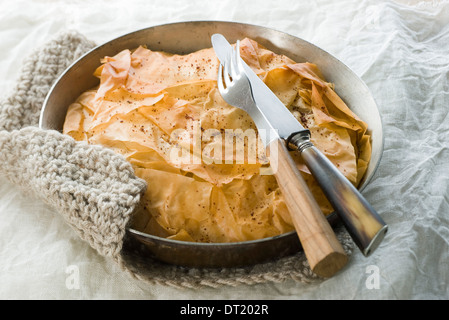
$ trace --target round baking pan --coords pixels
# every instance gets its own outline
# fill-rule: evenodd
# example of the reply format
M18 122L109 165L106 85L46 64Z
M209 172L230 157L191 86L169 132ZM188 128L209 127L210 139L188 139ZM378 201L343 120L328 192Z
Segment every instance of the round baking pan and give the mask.
M266 27L240 23L220 21L188 21L154 26L126 34L94 48L81 57L65 70L52 87L45 100L41 114L39 126L44 129L62 130L68 107L81 93L98 85L99 79L92 75L104 56L113 56L125 49L134 49L143 44L153 51L162 51L178 54L185 54L211 47L211 36L215 33L221 33L231 42L248 37L276 53L284 54L297 62L311 62L318 66L327 81L335 84L336 92L357 115L368 124L368 130L371 135L372 151L371 160L366 173L359 187L360 192L368 184L379 164L382 154L384 141L381 117L374 99L364 82L342 62L322 49L300 38ZM166 239L141 232L130 227L127 231L127 238L132 239L131 243L145 248L144 252L150 257L167 263L190 267L231 267L255 264L289 255L301 250L299 239L294 231L273 237L250 241L229 243L197 243ZM333 228L339 224L339 217L333 212L327 218Z

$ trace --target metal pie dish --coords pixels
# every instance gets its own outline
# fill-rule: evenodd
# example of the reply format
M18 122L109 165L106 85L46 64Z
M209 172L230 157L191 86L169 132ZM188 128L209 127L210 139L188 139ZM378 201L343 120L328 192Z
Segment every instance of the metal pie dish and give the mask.
M41 129L53 129L61 132L69 105L75 101L81 94L99 84L99 79L92 75L104 56L113 56L125 49L134 49L143 44L153 51L163 51L176 54L185 54L211 47L211 36L215 33L221 33L232 43L246 37L250 38L276 53L285 55L297 62L310 62L317 65L327 81L335 84L335 91L343 99L350 109L368 124L368 131L371 136L372 155L370 163L358 189L362 191L372 178L380 162L383 151L384 140L381 116L374 99L366 84L349 68L336 58L322 49L300 38L266 27L240 23L220 21L192 21L167 24L150 27L126 34L96 47L85 54L69 66L56 81L46 97L41 113L39 125ZM188 242L163 238L138 231L131 226L127 230L128 247L139 247L139 252L151 259L155 259L166 263L188 267L236 267L260 263L294 254L302 249L295 231L272 237L250 241L227 243L206 243ZM333 228L339 225L339 218L335 212L326 217Z

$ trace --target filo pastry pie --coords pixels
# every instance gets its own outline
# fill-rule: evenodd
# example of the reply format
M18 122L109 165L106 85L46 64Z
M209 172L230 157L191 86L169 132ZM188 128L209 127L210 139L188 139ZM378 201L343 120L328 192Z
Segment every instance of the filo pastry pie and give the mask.
M184 55L152 51L142 46L132 50L125 50L112 57L105 57L94 74L101 80L99 86L82 94L69 108L66 116L63 132L77 140L110 148L123 155L133 165L136 175L147 181L148 186L142 201L142 207L135 217L133 227L143 232L171 239L200 242L231 242L253 240L274 236L294 230L287 208L274 176L263 171L268 165L263 148L255 147L256 161L250 161L250 152L243 152L243 159L237 159L234 145L239 138L245 147L255 146L242 133L255 132L258 139L256 127L249 115L225 102L218 91L216 82L219 62L212 47ZM334 90L333 84L326 82L317 66L311 63L298 63L283 55L277 54L246 38L240 42L241 56L311 134L312 141L354 185L358 186L367 168L371 154L370 136L367 132L367 125L352 112ZM292 156L325 215L330 214L333 210L310 173L296 153L292 152Z

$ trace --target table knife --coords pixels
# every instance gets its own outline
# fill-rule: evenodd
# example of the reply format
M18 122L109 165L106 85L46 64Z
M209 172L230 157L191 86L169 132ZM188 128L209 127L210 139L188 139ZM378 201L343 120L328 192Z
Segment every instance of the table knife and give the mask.
M246 74L250 82L254 100L257 107L263 116L277 132L280 138L285 141L287 147L300 153L301 157L341 220L349 234L364 256L369 256L381 243L388 229L387 225L380 216L351 182L334 166L332 162L317 149L310 140L310 131L302 126L287 108L242 59L241 60ZM219 60L222 64L234 49L222 34L213 34L212 39L213 47ZM266 135L262 137L266 146L270 145L276 138L271 135Z

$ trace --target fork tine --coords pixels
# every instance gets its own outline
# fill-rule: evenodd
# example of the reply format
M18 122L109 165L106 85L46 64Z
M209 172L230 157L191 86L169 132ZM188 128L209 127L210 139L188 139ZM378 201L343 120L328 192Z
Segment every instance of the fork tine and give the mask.
M221 63L219 65L217 81L217 85L220 92L224 92L225 90L223 83L223 67Z
M232 50L232 55L231 53L229 61L230 63L231 77L236 78L239 76L238 64L239 56L239 40L237 40L235 49Z
M231 86L231 78L229 72L229 61L226 61L224 64L223 68L224 68L223 72L223 76L225 84L227 88Z
M238 72L245 73L245 71L243 63L243 59L241 59L240 54L240 45L239 48L237 52L237 58L239 70L240 71Z
M240 57L240 42L241 41L237 40L235 48L233 51L233 55L231 60L232 64L232 76L238 77L242 72Z

